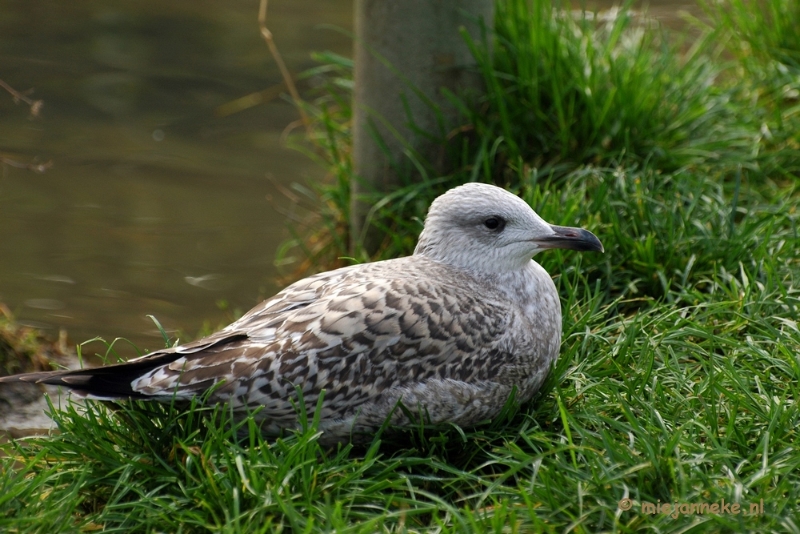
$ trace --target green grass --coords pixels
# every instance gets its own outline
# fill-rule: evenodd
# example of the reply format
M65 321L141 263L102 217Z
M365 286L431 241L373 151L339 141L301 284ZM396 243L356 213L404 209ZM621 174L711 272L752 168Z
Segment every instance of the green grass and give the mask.
M800 3L796 0L766 0L754 8L753 2L742 0L730 0L723 2L703 0L702 4L708 14L720 29L719 36L727 42L726 52L735 59L732 75L738 89L737 99L748 104L740 112L741 118L748 117L750 123L758 127L759 148L762 152L761 163L771 174L796 175L800 170L800 130L797 125L800 118L800 34L796 29L796 23L800 18Z
M377 199L374 221L388 236L374 259L409 253L430 199L450 186L471 179L495 181L519 193L549 222L593 229L606 246L605 255L552 250L536 257L554 276L564 308L564 342L556 369L537 398L522 407L508 405L501 416L476 428L416 428L400 434L383 433L364 446L321 447L313 418L300 432L265 441L251 423L233 423L223 407L124 404L112 410L100 404L53 409L59 433L6 444L0 470L0 530L15 532L131 531L140 532L636 532L800 532L800 450L798 443L800 384L800 245L796 158L797 104L774 89L797 74L794 66L767 46L759 68L750 39L776 42L781 31L737 0L709 10L714 33L681 42L665 34L640 31L642 23L625 15L608 24L563 17L543 0L532 1L532 17L524 16L522 1L509 0L499 5L494 55L475 47L491 91L481 102L461 102L466 133L452 143L461 165L450 175L407 184L388 198ZM308 230L298 228L296 253L307 266L329 267L347 255L347 210L352 167L349 156L349 61L326 55L330 84L307 108L319 119L317 156L330 168L331 181L319 190L296 187L322 213ZM722 504L763 505L763 513L648 513L647 504ZM781 11L787 26L800 27L796 11ZM765 74L768 67L789 77L778 80ZM773 10L795 5L771 0Z
M402 530L422 531L437 525L445 532L492 531L509 524L519 531L632 531L643 527L677 532L699 521L707 531L778 530L795 515L800 496L800 459L796 447L800 335L795 320L800 293L782 257L731 273L721 270L693 285L715 285L714 291L688 286L675 295L684 305L653 304L629 315L617 312L629 303L619 299L608 302L602 283L592 283L575 262L558 279L567 310L564 348L555 377L536 401L478 429L436 429L377 439L366 447L328 450L318 445L313 420L307 430L269 443L245 422L243 440L223 409L193 407L187 410L137 403L120 406L116 413L92 403L84 414L69 406L54 413L61 433L8 446L0 500L0 529L49 532L90 529L97 524L110 531L195 531L250 532L339 530L365 532ZM641 514L641 502L714 503L723 499L728 502L765 502L764 516L690 515L677 517ZM633 499L634 510L619 512L616 504L625 497Z
M719 74L717 31L704 34L684 53L679 52L684 40L666 34L647 19L637 18L626 9L610 21L597 22L589 13L578 15L559 9L557 3L521 0L498 2L495 46L492 54L484 47L472 46L490 90L484 106L473 106L465 112L480 135L504 139L499 156L510 163L521 162L538 166L557 162L605 164L621 158L628 162L645 160L665 171L693 164L722 161L726 164L746 156L752 145L751 132L737 121L729 102L730 90L714 83Z

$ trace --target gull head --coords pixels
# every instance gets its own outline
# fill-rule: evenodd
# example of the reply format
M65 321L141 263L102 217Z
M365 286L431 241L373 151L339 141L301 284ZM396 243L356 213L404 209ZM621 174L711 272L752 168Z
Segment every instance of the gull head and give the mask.
M469 183L450 190L434 200L430 207L414 253L425 256L436 261L464 269L486 273L496 273L509 272L524 268L535 254L546 249L556 248L603 252L603 246L595 235L584 229L551 225L545 221L523 200L499 187L480 183Z

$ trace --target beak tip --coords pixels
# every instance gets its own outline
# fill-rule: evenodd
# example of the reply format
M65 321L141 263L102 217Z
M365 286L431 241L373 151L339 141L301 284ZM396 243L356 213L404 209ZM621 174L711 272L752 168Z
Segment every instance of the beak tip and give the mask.
M547 244L545 248L559 248L576 250L581 251L594 251L604 253L605 251L601 241L590 231L578 228L552 226L555 234L545 240Z

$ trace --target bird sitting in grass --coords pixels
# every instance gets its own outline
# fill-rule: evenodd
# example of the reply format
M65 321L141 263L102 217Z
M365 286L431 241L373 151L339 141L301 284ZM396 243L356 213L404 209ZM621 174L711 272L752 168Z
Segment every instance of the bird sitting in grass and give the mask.
M414 253L407 257L346 267L302 279L262 303L219 332L193 342L157 351L124 363L88 369L32 373L2 378L0 382L20 381L65 386L81 397L103 400L134 399L173 402L204 396L207 402L230 403L235 413L253 413L267 435L299 427L296 400L301 391L305 409L311 417L322 395L319 417L323 442L333 443L376 432L390 416L392 426L411 425L418 416L433 424L452 423L465 427L495 417L515 390L518 402L528 401L541 386L559 354L562 320L559 296L550 275L531 258L540 251L554 248L603 252L602 243L588 230L549 225L518 197L496 186L471 182L446 192L432 202Z

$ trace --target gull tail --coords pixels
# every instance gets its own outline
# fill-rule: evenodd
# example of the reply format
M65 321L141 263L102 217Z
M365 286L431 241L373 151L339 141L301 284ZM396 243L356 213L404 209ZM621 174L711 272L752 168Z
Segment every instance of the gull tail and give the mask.
M95 368L72 370L36 372L10 376L0 377L0 384L20 382L61 386L67 387L79 396L103 400L136 399L146 399L152 397L133 390L131 385L136 379L158 367L169 364L184 355L173 352L155 353L133 361Z

